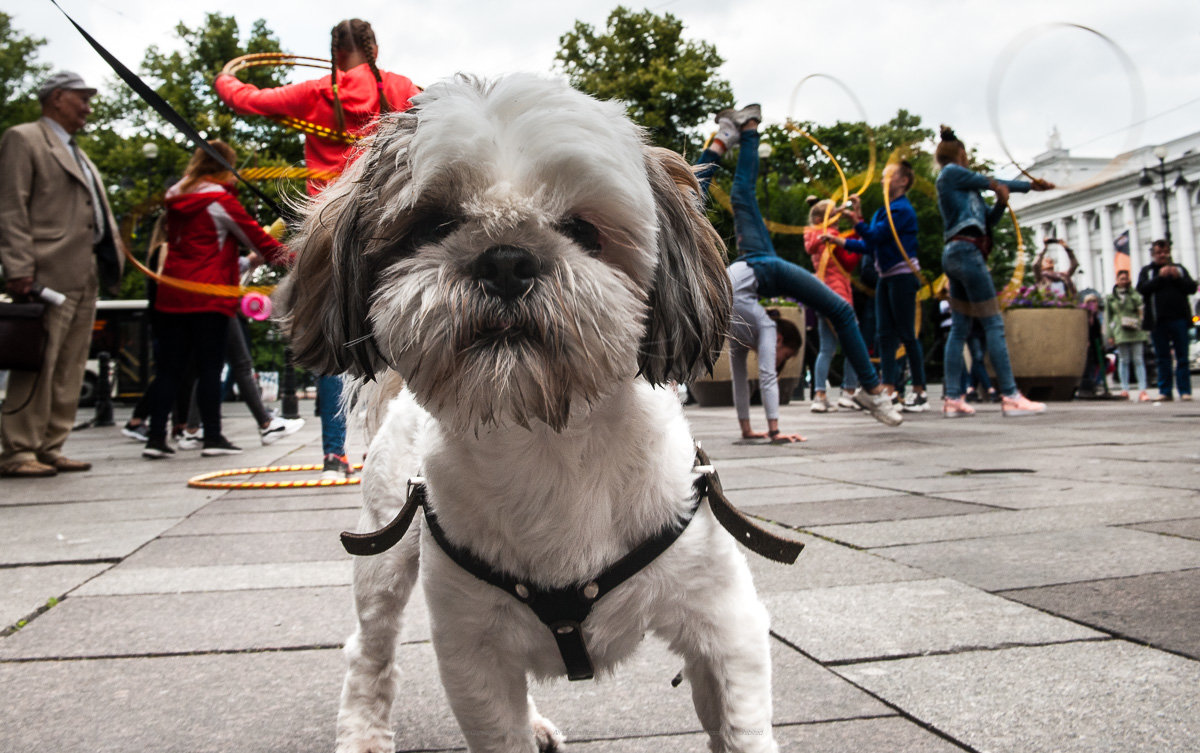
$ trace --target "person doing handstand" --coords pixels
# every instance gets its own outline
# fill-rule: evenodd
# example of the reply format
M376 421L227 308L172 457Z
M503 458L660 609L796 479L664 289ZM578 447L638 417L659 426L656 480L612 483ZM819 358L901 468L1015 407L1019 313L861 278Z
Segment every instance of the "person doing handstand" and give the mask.
M756 295L766 297L784 296L792 298L813 309L832 323L848 360L858 375L863 388L855 393L854 400L879 421L891 426L899 426L904 420L888 395L884 394L878 374L872 364L852 307L807 270L778 256L771 241L769 232L759 209L756 194L759 137L758 126L761 121L761 107L750 105L739 110L725 110L717 115L718 133L697 162L697 176L705 192L716 164L733 145L741 144L731 191L736 238L739 255L735 263L742 262L752 270L756 286Z

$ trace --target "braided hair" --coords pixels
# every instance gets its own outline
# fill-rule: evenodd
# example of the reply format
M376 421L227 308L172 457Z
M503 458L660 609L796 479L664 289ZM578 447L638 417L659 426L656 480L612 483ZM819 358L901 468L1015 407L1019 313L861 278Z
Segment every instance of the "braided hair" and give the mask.
M355 18L342 21L333 27L331 34L331 81L334 99L335 116L338 130L345 131L345 116L337 84L337 61L339 52L347 53L357 51L364 56L377 83L381 113L389 112L391 108L383 89L382 77L376 63L377 51L377 44L371 23Z

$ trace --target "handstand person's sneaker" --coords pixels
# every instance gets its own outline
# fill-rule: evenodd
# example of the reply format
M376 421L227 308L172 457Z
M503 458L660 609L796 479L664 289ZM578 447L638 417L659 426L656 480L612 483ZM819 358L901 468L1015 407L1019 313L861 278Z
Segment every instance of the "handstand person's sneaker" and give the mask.
M843 390L835 405L839 408L843 408L848 410L861 411L862 407L854 400L855 390L847 391Z
M903 421L903 417L889 394L885 391L872 395L865 389L859 389L855 394L853 399L866 411L870 413L877 421L893 427L901 425Z
M974 416L976 412L974 408L966 402L966 400L961 397L956 399L945 398L943 402L942 414L944 418L961 418Z
M718 121L718 130L713 139L720 142L725 146L727 151L738 145L740 138L740 130L729 118L720 118Z
M717 113L716 119L719 124L722 119L728 119L739 129L749 121L753 120L762 123L761 106L755 102L740 109L728 108Z
M1018 392L1014 397L1003 396L1001 402L1002 414L1007 417L1013 417L1039 414L1045 412L1046 408L1045 404L1030 400Z

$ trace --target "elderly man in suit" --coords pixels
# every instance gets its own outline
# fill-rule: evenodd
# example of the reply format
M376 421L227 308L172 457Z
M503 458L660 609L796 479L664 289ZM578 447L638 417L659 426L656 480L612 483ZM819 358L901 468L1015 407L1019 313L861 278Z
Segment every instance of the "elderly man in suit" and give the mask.
M99 286L114 287L119 281L122 258L118 251L119 237L97 168L76 144L73 136L83 128L91 111L89 101L97 90L87 86L78 74L61 71L50 76L37 91L43 114L39 120L9 128L0 139L0 257L8 293L18 299L34 296L42 287L60 292L67 299L59 305L47 305L43 321L47 346L40 371L15 371L10 375L3 414L0 418L0 475L12 477L42 477L64 472L90 470L90 463L64 457L61 449L73 425L86 364Z

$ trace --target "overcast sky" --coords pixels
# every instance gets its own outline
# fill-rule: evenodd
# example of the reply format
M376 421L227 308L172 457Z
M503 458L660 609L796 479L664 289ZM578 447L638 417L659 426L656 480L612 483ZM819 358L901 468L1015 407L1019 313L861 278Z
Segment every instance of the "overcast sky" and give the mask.
M1131 146L1161 143L1200 129L1200 3L1193 0L927 0L836 2L805 0L675 0L628 5L682 18L687 38L710 41L726 61L719 74L731 82L738 103L761 101L768 123L792 117L822 122L859 118L854 106L840 89L824 79L800 80L813 73L833 74L856 94L872 124L887 120L901 107L917 114L930 126L951 123L968 143L979 145L986 156L1005 162L988 115L990 77L1003 73L997 96L1001 134L1017 159L1027 165L1041 151L1053 126L1074 155L1108 157ZM329 30L343 12L371 21L379 38L381 66L425 84L460 71L492 76L517 70L551 74L559 37L579 20L601 29L616 0L542 0L405 2L368 0L350 3L314 2L310 0L207 0L195 3L141 0L59 0L61 7L135 71L147 46L177 47L175 24L199 25L206 11L236 16L245 34L255 19L264 18L289 53L323 57L329 54ZM117 85L107 67L48 0L0 0L19 30L48 39L38 60L80 72L88 82L103 88ZM1132 80L1111 48L1088 32L1044 25L1051 22L1068 22L1096 28L1121 46L1136 67L1148 120L1135 130L1129 128L1135 112ZM312 69L294 69L302 76L311 76Z

